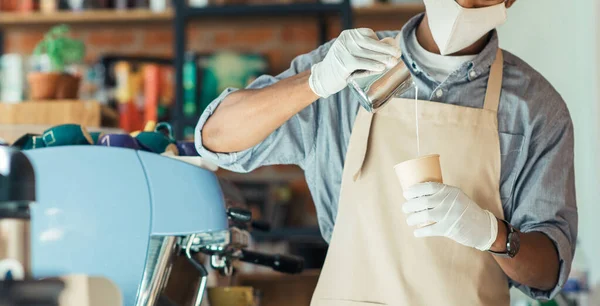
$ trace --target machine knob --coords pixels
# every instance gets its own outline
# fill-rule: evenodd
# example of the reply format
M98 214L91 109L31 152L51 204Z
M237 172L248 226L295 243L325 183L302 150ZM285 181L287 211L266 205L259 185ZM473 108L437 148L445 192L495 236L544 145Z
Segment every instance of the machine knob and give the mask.
M236 208L232 207L227 210L227 214L228 216L233 222L238 223L249 223L252 219L252 215L251 211L241 208Z

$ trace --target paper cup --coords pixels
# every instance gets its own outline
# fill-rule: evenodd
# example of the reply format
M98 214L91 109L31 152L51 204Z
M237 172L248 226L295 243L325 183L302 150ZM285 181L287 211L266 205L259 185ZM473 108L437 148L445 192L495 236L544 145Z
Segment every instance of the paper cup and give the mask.
M428 155L413 159L397 164L394 168L402 189L404 190L416 184L428 182L432 182L443 183L443 179L440 164L439 155L436 154L432 155ZM418 227L423 227L436 223L434 222L428 222L418 225Z
M394 168L402 189L406 189L418 183L431 182L443 183L443 179L441 169L439 155L434 154L432 155L428 155L405 161L394 166Z

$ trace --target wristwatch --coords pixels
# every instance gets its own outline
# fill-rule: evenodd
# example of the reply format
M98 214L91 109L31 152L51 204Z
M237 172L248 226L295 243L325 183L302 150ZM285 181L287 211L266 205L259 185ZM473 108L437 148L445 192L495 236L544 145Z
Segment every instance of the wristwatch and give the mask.
M504 258L514 258L517 254L520 248L520 239L518 231L511 225L508 221L500 219L506 226L508 235L507 236L506 251L502 252L497 252L489 250L489 252L497 256Z

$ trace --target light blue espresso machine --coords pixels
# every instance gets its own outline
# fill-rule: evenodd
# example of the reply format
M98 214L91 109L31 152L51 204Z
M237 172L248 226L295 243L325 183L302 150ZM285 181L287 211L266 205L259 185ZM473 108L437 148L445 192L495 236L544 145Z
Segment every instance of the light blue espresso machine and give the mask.
M183 161L153 153L125 148L96 146L62 146L23 151L31 161L35 172L37 204L31 206L31 261L33 277L40 278L77 273L106 277L115 283L122 292L124 306L160 305L159 299L168 279L174 256L186 256L203 277L194 304L200 305L206 284L206 269L193 254L201 252L210 256L210 266L225 273L231 273L232 260L240 260L270 266L277 271L295 273L302 271L302 260L291 256L261 254L247 250L249 235L244 226L229 226L229 221L233 224L251 224L251 214L243 209L227 209L219 180L213 172Z

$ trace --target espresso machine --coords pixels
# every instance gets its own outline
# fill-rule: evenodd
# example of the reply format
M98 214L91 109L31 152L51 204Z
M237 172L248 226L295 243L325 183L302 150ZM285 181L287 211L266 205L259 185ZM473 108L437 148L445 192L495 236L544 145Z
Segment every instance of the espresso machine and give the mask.
M303 259L291 256L261 254L247 249L250 237L248 231L252 226L264 229L264 225L252 221L251 213L243 209L226 207L226 196L215 173L200 166L199 157L193 162L145 151L115 147L71 145L23 151L35 170L36 204L31 207L31 273L33 278L38 279L68 274L80 274L100 276L113 281L121 292L124 306L161 305L163 290L166 286L175 257L185 256L202 277L193 304L197 306L201 305L206 285L207 271L204 262L198 261L198 253L205 254L211 267L226 275L232 273L232 263L237 260L268 266L283 273L300 273L303 268Z
M33 168L27 157L22 153L4 146L0 146L0 305L56 305L64 286L63 282L56 279L36 280L31 277L31 267L30 254L31 250L30 237L30 206L35 203L35 178Z

